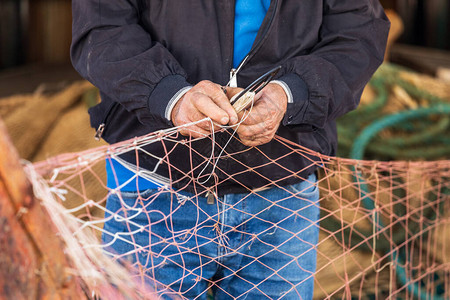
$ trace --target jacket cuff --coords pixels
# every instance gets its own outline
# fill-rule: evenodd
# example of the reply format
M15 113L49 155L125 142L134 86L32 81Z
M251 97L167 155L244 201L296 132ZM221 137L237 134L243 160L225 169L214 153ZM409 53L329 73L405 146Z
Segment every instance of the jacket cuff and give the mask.
M273 80L269 83L273 83L279 85L284 91L287 97L287 103L293 103L293 96L291 91L288 85L284 82L280 80Z
M159 117L167 122L167 125L172 125L170 121L166 117L166 111L168 106L173 98L178 92L187 87L191 86L182 75L170 75L163 78L155 87L150 95L148 99L148 108L151 114Z
M166 108L165 112L165 116L167 120L171 121L171 116L173 109L178 102L192 87L193 86L187 86L178 91L171 99L167 105Z
M286 84L289 88L291 92L293 98L293 102L288 104L286 113L282 122L283 126L291 126L296 127L307 130L313 129L311 125L307 124L305 117L305 112L307 111L309 99L309 90L307 85L303 79L299 76L295 74L291 73L292 74L287 74L278 79Z

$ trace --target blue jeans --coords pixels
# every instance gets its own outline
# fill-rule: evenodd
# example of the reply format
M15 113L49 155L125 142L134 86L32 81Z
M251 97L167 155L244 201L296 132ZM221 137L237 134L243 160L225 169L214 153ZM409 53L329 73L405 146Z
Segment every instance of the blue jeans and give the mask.
M190 299L206 299L207 289L213 290L216 299L303 299L312 299L316 264L316 249L319 233L319 192L316 184L305 181L290 186L273 188L248 194L229 194L218 198L214 204L207 204L207 199L190 194L151 190L140 192L123 192L119 194L110 194L107 201L107 209L117 215L106 214L105 231L110 233L103 233L103 243L122 259L126 259L136 264L148 283L165 300L177 295ZM309 181L316 182L316 175L310 175Z

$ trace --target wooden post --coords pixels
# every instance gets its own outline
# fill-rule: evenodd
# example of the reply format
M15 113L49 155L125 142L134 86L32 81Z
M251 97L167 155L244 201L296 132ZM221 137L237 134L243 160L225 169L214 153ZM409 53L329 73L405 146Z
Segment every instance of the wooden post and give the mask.
M47 213L33 195L32 188L20 163L18 155L10 140L3 122L0 119L0 298L13 299L86 299L87 297L76 277L71 275L69 261L64 253L64 244L57 236L57 230L51 222Z

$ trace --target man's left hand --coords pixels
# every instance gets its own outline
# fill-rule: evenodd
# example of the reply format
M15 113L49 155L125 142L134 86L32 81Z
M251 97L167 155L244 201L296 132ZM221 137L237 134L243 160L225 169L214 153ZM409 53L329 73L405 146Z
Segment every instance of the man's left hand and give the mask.
M269 83L264 89L255 96L254 105L250 112L244 111L239 114L240 119L245 118L237 130L238 134L243 144L249 146L258 146L269 142L273 139L286 112L287 106L287 96L283 88L277 84Z

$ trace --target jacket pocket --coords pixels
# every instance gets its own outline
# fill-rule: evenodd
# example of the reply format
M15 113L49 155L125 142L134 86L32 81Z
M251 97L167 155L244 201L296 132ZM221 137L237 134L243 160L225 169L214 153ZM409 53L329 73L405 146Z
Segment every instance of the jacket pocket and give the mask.
M106 103L103 102L88 110L91 117L91 125L96 131L94 138L97 140L100 140L109 122L120 104L116 102L113 101Z
M325 135L322 129L318 129L318 130L313 131L313 135L317 143L320 148L320 153L326 155L330 155L332 152L332 147L330 142L326 136Z

